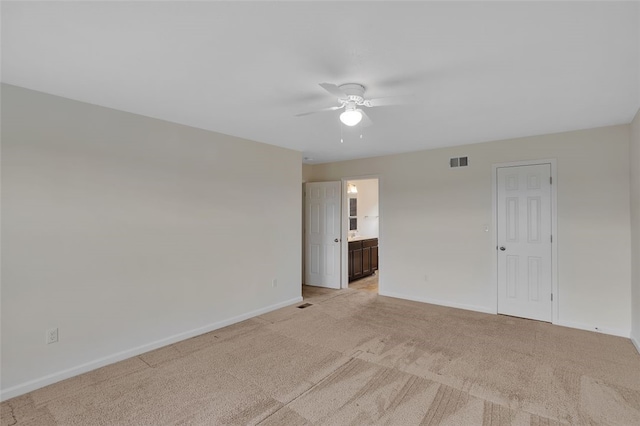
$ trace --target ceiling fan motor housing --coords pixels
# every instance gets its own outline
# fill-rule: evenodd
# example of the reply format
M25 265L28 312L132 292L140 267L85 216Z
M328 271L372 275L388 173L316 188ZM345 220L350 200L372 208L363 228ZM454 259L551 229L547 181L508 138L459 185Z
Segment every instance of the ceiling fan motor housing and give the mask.
M349 97L343 101L349 102L353 102L358 105L362 105L364 102L364 95L365 89L362 85L355 83L347 83L349 84L344 84L338 87Z

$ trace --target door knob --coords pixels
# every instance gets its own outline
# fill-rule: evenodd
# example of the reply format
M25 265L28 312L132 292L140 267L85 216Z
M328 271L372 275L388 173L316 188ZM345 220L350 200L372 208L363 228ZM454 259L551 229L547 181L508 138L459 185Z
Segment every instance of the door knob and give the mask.
M333 242L339 242L338 238L337 238L333 240L335 241Z
M501 246L500 249L501 251L505 251L507 249L503 246Z

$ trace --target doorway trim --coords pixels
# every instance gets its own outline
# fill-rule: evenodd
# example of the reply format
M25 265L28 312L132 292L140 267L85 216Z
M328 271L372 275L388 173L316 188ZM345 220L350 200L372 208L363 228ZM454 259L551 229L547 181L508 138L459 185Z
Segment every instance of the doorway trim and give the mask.
M379 236L378 243L378 254L379 258L378 263L378 272L381 270L380 265L383 258L382 254L384 250L380 242L383 238L383 206L381 192L382 178L378 175L360 175L341 178L342 184L342 223L341 246L341 289L348 288L349 283L348 278L348 233L349 229L348 200L347 187L348 181L356 180L377 179L378 183L378 232ZM378 295L383 284L382 276L378 273Z
M530 160L500 163L492 164L492 243L491 247L492 257L492 269L491 277L495 300L494 312L498 315L498 258L497 254L498 240L498 226L497 195L498 189L497 172L498 168L548 164L550 165L552 182L551 189L551 231L552 235L551 250L551 263L552 295L553 299L551 303L552 309L552 324L557 324L559 320L558 270L558 254L557 245L558 241L557 222L557 187L558 183L557 174L557 161L554 157L550 159Z

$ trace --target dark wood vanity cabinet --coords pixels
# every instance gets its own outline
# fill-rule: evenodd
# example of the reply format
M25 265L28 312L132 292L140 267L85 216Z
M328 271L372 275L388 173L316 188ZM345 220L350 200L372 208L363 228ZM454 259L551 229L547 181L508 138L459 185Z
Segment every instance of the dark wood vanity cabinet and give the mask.
M371 247L371 270L375 272L378 268L378 247L377 242L376 240L376 245Z
M359 240L358 242L349 242L348 258L349 274L349 281L351 281L357 277L362 277L362 244Z
M378 269L378 239L376 238L348 242L348 261L349 281L355 280L372 274Z

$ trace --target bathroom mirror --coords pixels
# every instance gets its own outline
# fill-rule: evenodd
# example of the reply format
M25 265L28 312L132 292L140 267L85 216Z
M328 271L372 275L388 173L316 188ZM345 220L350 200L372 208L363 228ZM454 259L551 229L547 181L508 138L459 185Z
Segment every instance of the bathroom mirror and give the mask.
M350 217L354 217L357 216L357 198L349 198L349 215Z

